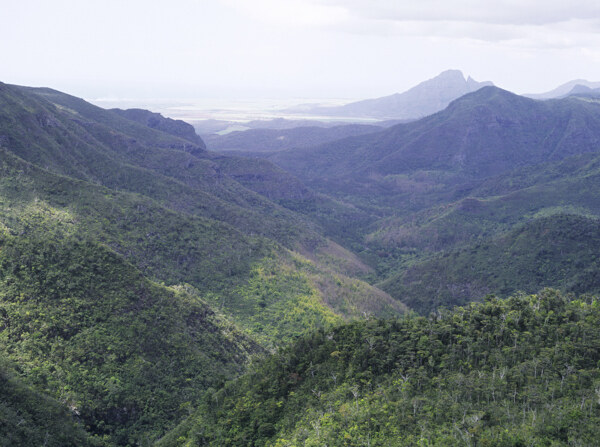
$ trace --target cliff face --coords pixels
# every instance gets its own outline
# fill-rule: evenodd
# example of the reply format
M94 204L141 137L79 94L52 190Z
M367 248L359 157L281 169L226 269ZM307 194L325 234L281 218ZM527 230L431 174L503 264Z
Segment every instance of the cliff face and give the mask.
M193 126L181 120L176 120L162 116L161 114L142 109L133 108L125 110L116 108L111 110L121 116L149 127L187 140L204 150L206 147L201 137L196 134Z

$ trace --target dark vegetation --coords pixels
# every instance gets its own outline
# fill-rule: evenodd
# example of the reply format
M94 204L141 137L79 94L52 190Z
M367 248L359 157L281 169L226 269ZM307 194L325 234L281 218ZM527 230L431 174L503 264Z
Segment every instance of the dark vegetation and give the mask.
M518 291L532 293L546 286L556 287L569 292L598 294L600 290L600 269L598 256L600 252L600 220L578 216L558 214L550 217L536 219L506 234L458 249L447 251L429 260L413 265L400 275L382 284L383 289L401 298L411 309L427 314L442 306L449 308L476 300L492 292L504 298Z
M99 445L92 441L87 433L73 420L73 416L65 405L37 391L23 382L5 360L0 356L0 445L4 446L31 445L45 445L51 447L73 447Z
M384 321L380 320L355 323L329 331L319 331L272 356L255 369L220 390L208 392L198 412L158 444L162 446L198 445L203 446L310 446L314 445L343 446L457 446L540 446L595 445L599 436L600 408L597 395L599 381L600 315L598 301L572 300L552 290L546 290L536 295L518 295L505 300L489 297L485 302L437 314L429 318L417 317Z

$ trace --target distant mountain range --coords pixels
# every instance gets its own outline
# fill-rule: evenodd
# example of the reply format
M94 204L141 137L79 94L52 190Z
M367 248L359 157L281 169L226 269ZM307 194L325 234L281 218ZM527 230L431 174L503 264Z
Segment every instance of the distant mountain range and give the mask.
M532 100L495 87L486 87L454 101L443 111L415 122L397 125L383 131L337 141L312 148L277 153L271 159L284 168L310 182L352 177L355 181L389 175L408 174L421 170L446 172L445 176L455 175L464 180L493 176L521 166L559 159L579 153L597 151L600 143L600 105L567 98L548 103Z
M577 79L568 82L559 86L552 90L544 93L530 94L525 94L524 96L534 99L541 99L539 100L558 98L566 96L572 93L573 89L579 86L586 87L592 89L600 88L600 82L593 82L582 79Z
M307 114L324 115L346 117L388 119L413 119L423 117L444 109L451 101L485 86L494 85L490 82L478 82L469 77L466 80L461 71L457 70L448 70L431 79L427 80L404 92L374 99L368 99L336 107L317 107L296 109L298 111Z

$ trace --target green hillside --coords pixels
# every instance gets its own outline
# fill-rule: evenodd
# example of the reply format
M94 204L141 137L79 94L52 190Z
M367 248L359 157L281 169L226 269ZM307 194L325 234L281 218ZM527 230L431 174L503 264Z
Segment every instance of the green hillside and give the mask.
M600 246L600 221L596 218L587 218L579 216L560 214L533 220L503 235L442 253L426 261L415 263L400 274L388 280L380 286L399 298L412 309L427 314L441 306L450 307L464 304L478 299L489 293L505 297L520 291L532 293L545 286L555 287L568 292L596 294L600 292L599 260Z
M280 189L282 201L304 185L266 162L257 164L267 175L253 183L254 192L235 179L245 180L255 165L232 157L208 156L199 145L91 105L79 99L51 90L0 85L0 92L0 306L0 354L15 366L14 380L9 382L11 396L22 379L33 395L48 396L68 408L55 417L60 421L63 413L78 419L96 443L111 445L149 445L193 410L204 391L242 373L252 355L275 349L309 331L368 316L396 316L406 311L404 305L352 275L370 270L355 255L323 236L318 225L268 199L268 189ZM27 402L15 403L10 411L27 413ZM65 430L76 438L82 429Z
M140 272L113 252L96 243L65 234L58 225L53 233L29 220L22 231L6 229L0 240L0 314L3 322L1 351L3 356L14 362L18 371L31 385L63 402L80 418L90 432L118 445L153 439L186 413L186 407L197 401L202 390L241 371L250 354L260 352L259 346L209 308L206 303L181 288L167 288L148 281ZM65 216L56 215L45 218L59 220Z
M331 331L319 331L266 360L263 364L217 392L209 392L197 413L161 441L159 446L318 446L457 446L540 446L595 445L599 436L600 408L597 401L600 308L596 301L571 301L550 289L536 295L512 297L506 300L491 299L430 318L409 318L397 321L370 321L343 326Z
M3 358L0 354L0 446L18 446L45 445L51 447L84 446L99 445L100 443L93 440L76 421L76 417L68 411L66 406L48 396L36 391L21 380Z
M322 240L310 224L252 191L246 189L228 175L222 157L211 158L201 147L188 141L146 126L68 95L48 89L28 89L0 84L0 146L21 158L53 172L84 180L116 190L137 193L153 199L174 211L206 217L226 223L249 235L257 234L272 238L291 248L297 245L313 246Z

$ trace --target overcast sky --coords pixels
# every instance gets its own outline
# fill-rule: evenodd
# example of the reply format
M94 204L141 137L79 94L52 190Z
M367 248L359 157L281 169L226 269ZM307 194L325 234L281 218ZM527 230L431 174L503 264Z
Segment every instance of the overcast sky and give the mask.
M574 78L600 81L600 1L532 0L167 0L0 0L0 81L25 85L48 86L90 99L103 97L154 98L287 98L363 98L381 96L402 91L449 68L456 68L478 80L491 80L498 86L520 93L543 92Z

